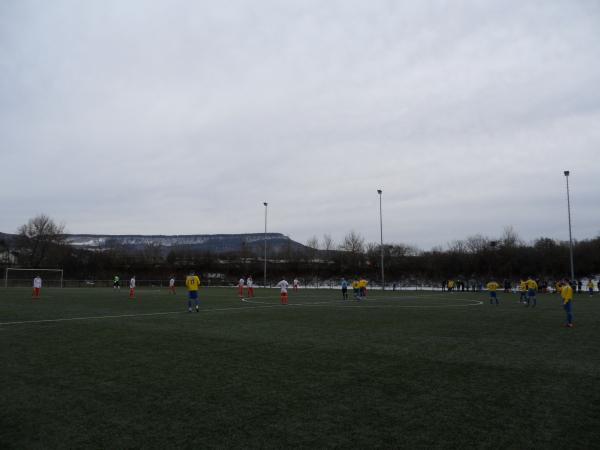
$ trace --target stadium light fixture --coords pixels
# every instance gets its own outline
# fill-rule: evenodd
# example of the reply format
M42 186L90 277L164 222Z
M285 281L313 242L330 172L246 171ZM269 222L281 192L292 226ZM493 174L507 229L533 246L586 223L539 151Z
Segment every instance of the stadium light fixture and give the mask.
M384 271L384 250L383 246L382 211L382 190L378 188L377 192L379 196L380 224L380 239L381 261L381 274L382 290L385 290Z
M569 179L570 171L567 170L563 172L566 180L567 197L568 215L569 236L570 250L570 258L571 280L574 281L575 279L574 270L573 247L572 237L571 216L570 200Z
M264 233L264 286L266 289L267 275L267 210L268 204L267 202L263 202L263 204L265 208L265 212Z

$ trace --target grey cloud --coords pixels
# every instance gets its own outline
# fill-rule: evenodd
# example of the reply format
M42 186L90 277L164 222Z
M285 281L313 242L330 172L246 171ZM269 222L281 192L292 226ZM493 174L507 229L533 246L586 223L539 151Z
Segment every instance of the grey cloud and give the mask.
M270 229L303 241L315 234L330 233L338 242L351 228L378 241L378 186L384 189L385 239L428 247L476 233L498 235L510 223L528 240L543 235L564 238L564 168L573 170L575 233L580 239L598 234L599 214L589 207L600 191L594 159L599 146L600 8L592 1L519 2L257 1L222 2L125 2L27 1L2 3L0 11L0 147L2 165L10 168L0 182L0 231L11 231L41 210L66 222L70 231L97 233L190 233L253 232L262 230L262 200L270 201Z

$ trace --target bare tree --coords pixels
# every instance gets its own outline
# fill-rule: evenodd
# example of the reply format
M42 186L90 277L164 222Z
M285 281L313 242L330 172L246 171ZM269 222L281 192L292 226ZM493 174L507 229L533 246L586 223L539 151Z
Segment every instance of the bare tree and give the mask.
M465 244L466 249L468 253L476 254L484 251L489 248L490 244L490 239L480 234L467 237Z
M523 242L519 236L517 232L512 225L504 226L503 234L500 240L502 246L506 248L511 248L523 246Z
M417 247L405 244L400 243L398 244L388 245L384 245L384 249L389 256L395 258L410 256L418 256L421 252Z
M342 255L342 270L347 269L357 274L362 270L362 264L364 255L365 241L361 235L352 230L345 237L339 248L343 252L347 254Z
M318 250L319 248L319 241L316 235L307 240L306 245L308 247L311 249Z
M322 248L325 252L325 256L328 262L331 261L332 257L332 250L334 249L335 245L331 235L327 234L323 234L322 244Z
M467 245L465 241L461 240L456 240L448 244L448 248L449 252L454 253L462 254L467 253Z
M380 252L380 244L378 243L370 242L366 244L366 253L370 253L377 254Z
M322 244L322 249L326 251L328 254L334 247L334 242L330 234L325 234L323 235Z
M64 224L57 224L48 216L43 213L29 220L27 224L21 225L18 229L18 245L21 250L29 259L29 264L33 267L37 267L46 260L48 256L52 251L65 244L65 239L64 232L65 228Z
M339 248L342 250L348 252L352 254L358 254L364 252L365 245L365 241L363 237L359 234L352 230L345 236L343 241Z

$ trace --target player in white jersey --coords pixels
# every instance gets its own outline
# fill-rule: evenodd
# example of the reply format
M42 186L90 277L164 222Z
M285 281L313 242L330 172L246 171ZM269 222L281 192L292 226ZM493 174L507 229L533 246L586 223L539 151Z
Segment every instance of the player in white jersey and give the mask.
M244 294L244 289L245 281L243 277L239 279L238 286L239 294L240 298L242 298Z
M36 297L37 299L40 295L40 291L42 286L42 280L40 276L36 274L36 275L33 281L33 286L32 297Z
M176 294L175 287L175 279L173 275L172 275L169 281L169 293Z
M289 287L289 283L284 279L283 279L275 286L280 288L280 300L282 305L287 305L288 303L288 293L287 288Z
M298 290L299 286L299 281L298 279L294 279L293 282L293 290L296 291Z
M134 275L130 280L129 287L130 289L129 294L129 298L131 299L135 298L135 294L136 280Z
M248 297L253 297L254 295L253 284L253 280L251 276L248 276L246 283L247 287Z

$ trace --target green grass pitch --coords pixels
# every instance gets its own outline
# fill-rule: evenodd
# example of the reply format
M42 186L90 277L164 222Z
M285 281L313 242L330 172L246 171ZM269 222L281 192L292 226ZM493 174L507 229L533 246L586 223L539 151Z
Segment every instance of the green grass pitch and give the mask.
M200 313L188 313L184 290L170 296L166 290L138 290L136 300L129 300L127 289L44 289L41 299L31 299L29 289L0 289L0 346L2 357L0 384L0 448L40 448L328 448L598 448L600 436L600 296L576 295L574 306L575 329L561 328L564 317L557 294L540 295L536 309L517 304L517 295L500 293L501 306L490 306L485 293L385 292L370 291L366 301L341 303L339 291L305 290L290 294L290 306L278 306L278 291L257 289L255 303L241 302L234 289L202 289Z

